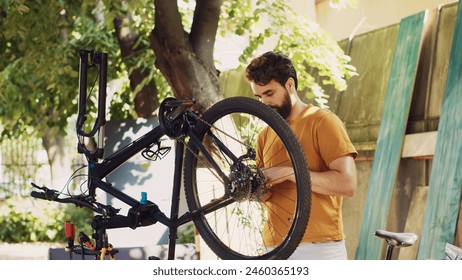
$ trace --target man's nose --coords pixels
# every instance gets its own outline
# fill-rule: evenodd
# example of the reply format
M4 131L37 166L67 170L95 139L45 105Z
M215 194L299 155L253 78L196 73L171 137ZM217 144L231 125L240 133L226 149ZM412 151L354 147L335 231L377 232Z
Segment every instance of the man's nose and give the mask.
M266 96L262 96L260 99L260 101L266 105L271 105L269 104L269 100Z

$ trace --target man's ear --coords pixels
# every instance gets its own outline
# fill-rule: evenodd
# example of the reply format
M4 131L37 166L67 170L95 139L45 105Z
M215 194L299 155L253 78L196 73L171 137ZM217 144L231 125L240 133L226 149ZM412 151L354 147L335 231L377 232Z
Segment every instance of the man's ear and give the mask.
M286 81L285 86L288 91L295 86L295 82L293 78L290 78Z

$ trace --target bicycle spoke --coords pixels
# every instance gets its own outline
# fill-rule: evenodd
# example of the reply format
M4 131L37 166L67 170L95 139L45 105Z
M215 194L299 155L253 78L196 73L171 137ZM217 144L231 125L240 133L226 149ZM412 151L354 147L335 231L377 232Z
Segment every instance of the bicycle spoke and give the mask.
M191 144L189 148L191 152L186 155L186 163L185 172L185 186L189 208L201 211L204 206L212 204L217 196L229 195L233 202L225 207L213 207L214 211L209 211L195 222L201 235L207 243L219 256L227 258L286 258L296 246L296 240L300 238L306 227L306 221L297 221L300 206L299 187L290 189L282 185L272 186L271 196L268 201L262 201L268 188L262 167L291 166L294 155L303 157L303 153L291 151L292 146L288 146L278 136L289 137L292 132L286 129L287 125L283 120L274 128L282 131L273 131L273 123L273 111L259 103L251 105L259 108L256 116L252 110L225 112L218 109L211 115L198 120L198 135L207 151L221 169L221 173L228 176L228 184L224 184L217 172L206 163L202 162L205 157ZM261 151L257 148L259 136L263 131L271 136ZM301 168L307 162L303 160L303 164L297 163L297 172L286 176L295 177L296 181L300 180ZM236 102L233 106L247 108L246 104ZM257 151L262 153L261 156L264 161L259 162ZM270 157L265 155L271 150L274 155ZM297 232L295 239L288 236ZM272 201L276 196L281 202ZM302 220L310 213L303 213Z

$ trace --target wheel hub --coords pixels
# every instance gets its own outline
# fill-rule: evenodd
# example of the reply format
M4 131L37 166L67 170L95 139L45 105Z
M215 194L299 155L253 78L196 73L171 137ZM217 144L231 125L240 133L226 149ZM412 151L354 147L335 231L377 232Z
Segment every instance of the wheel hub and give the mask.
M260 201L263 194L267 191L266 180L265 176L261 169L254 165L245 165L242 163L233 166L231 171L230 178L229 188L231 195L236 201L241 202L247 200Z

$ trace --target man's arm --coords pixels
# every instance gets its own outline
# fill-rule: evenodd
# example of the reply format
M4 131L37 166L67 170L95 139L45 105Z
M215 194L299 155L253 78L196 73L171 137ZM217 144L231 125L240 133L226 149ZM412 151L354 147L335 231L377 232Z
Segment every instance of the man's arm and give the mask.
M316 172L310 171L312 187L312 192L328 195L346 196L351 197L355 193L357 181L355 161L351 155L347 155L336 159L329 164L329 170L324 172ZM273 167L271 168L264 169L264 173L267 179L267 183L274 185L282 182L288 180L295 182L293 170L291 167Z
M312 183L312 192L328 195L337 195L350 197L353 196L356 190L357 179L355 162L352 156L349 155L343 156L332 161L329 165L329 170L324 172L310 172Z

